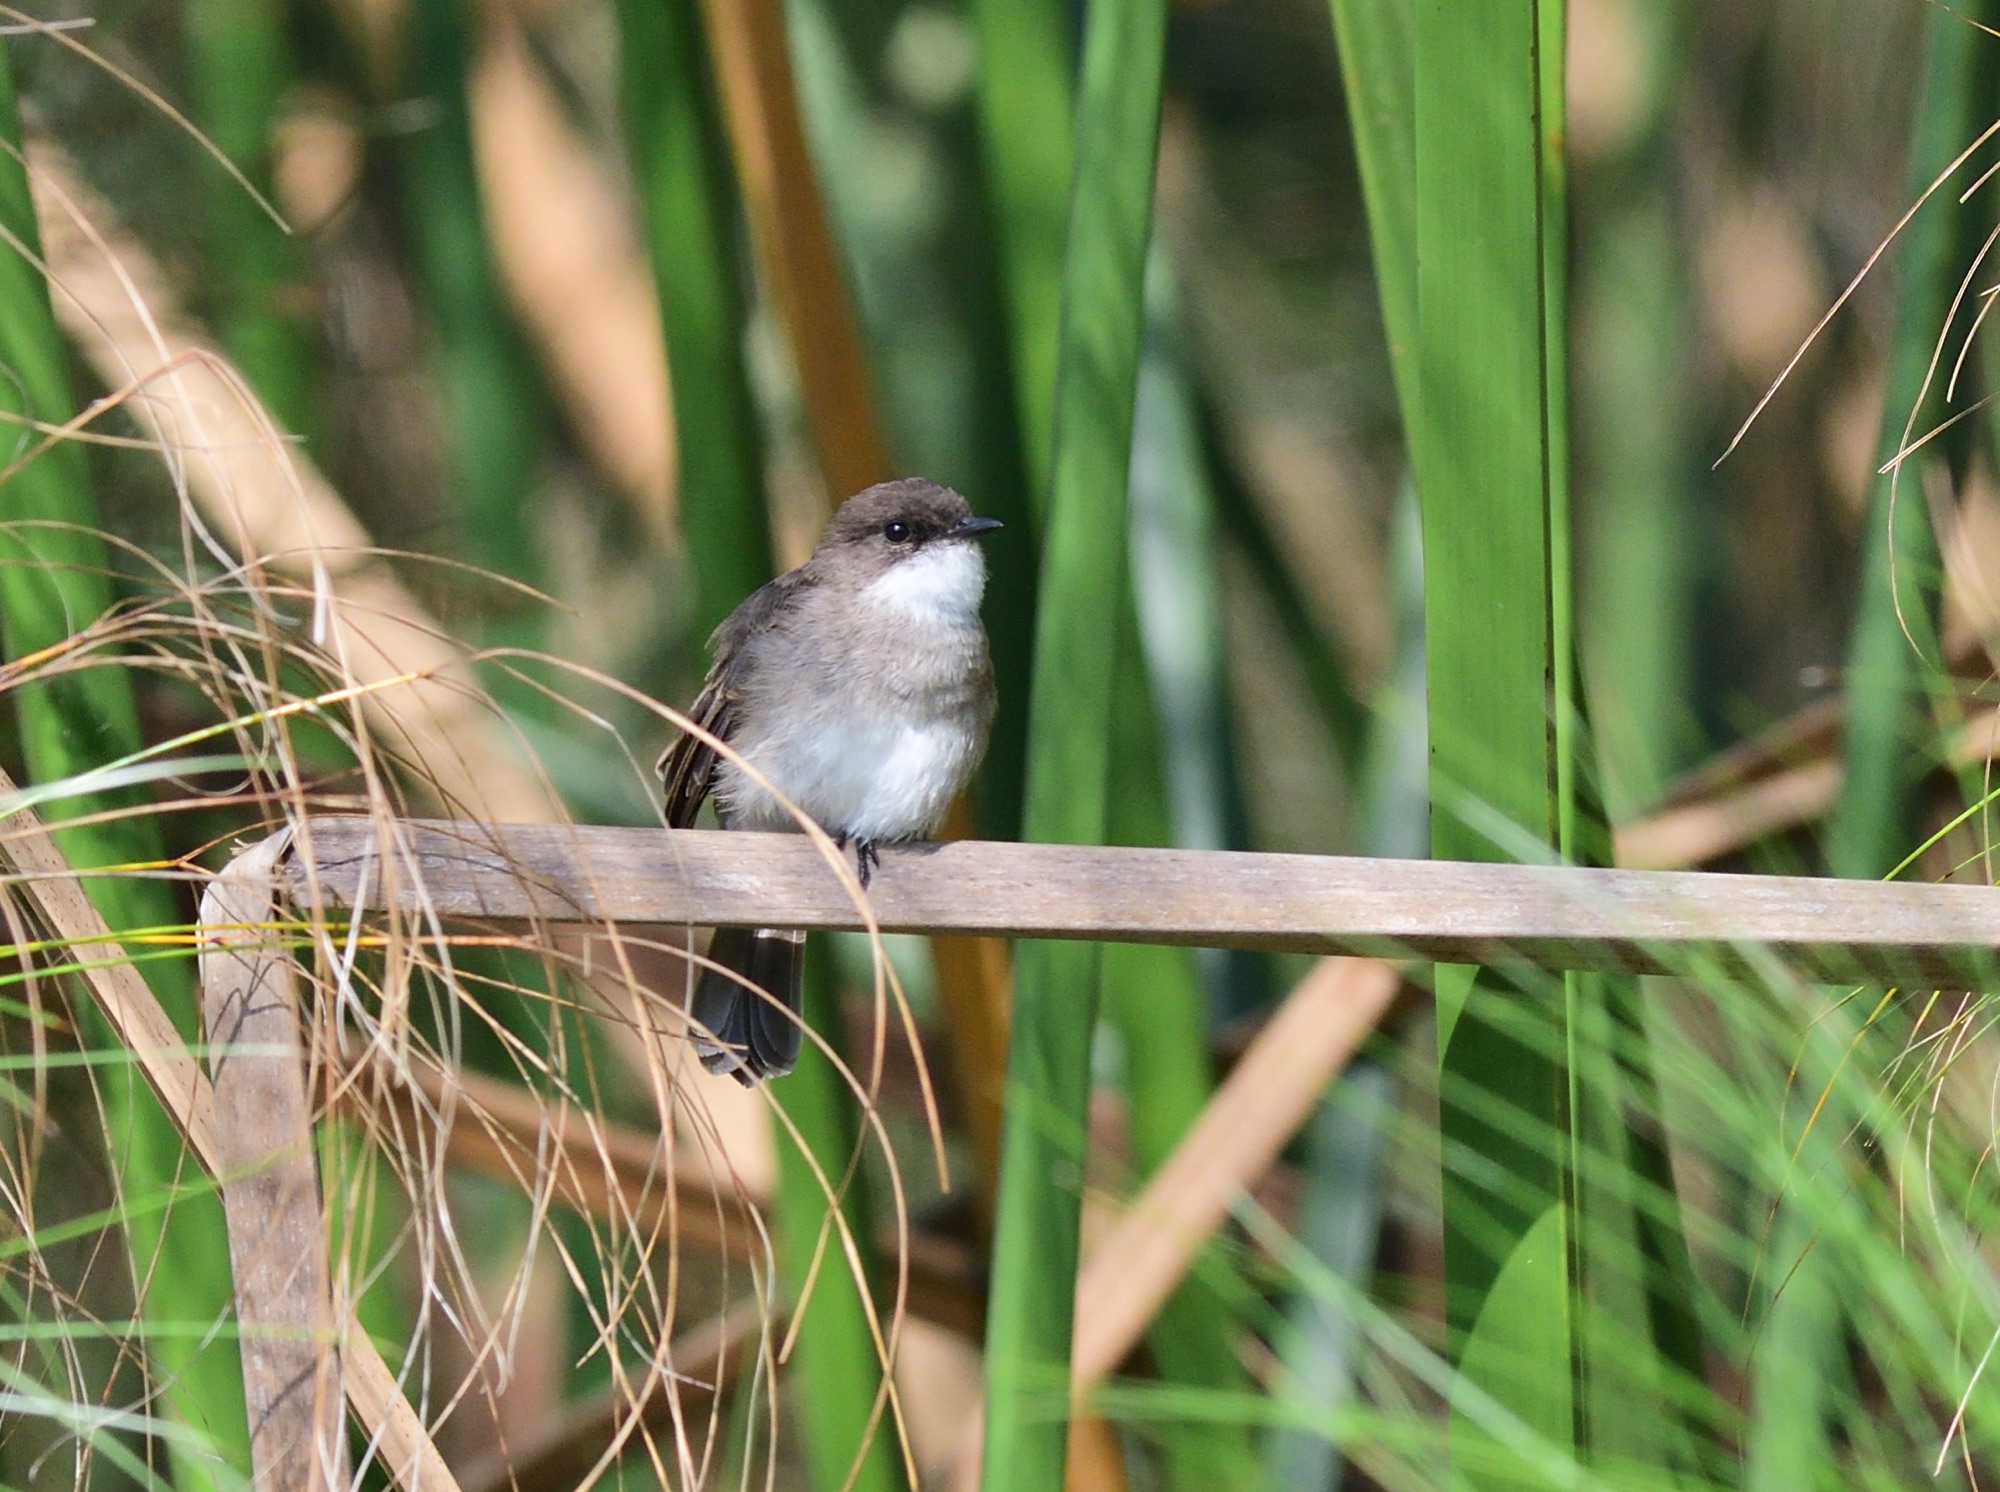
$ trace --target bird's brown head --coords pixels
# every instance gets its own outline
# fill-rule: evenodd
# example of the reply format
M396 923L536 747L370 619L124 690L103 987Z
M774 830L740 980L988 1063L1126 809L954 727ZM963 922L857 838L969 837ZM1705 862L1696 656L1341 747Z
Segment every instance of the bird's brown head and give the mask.
M881 569L941 546L962 544L1002 527L998 520L976 517L966 499L953 489L925 479L909 478L874 485L846 501L831 520L820 543L820 552L842 551L849 564L863 556L868 569Z

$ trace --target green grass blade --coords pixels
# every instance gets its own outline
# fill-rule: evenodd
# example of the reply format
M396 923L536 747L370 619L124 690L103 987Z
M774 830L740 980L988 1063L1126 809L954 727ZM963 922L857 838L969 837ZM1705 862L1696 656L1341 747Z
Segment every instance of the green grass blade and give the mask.
M1060 228L1067 210L1073 134L1064 18L1058 6L989 4L976 7L982 43L982 133L996 221L1024 464L1035 476L1034 492L1046 477L1056 372ZM1184 951L1105 949L1102 970L1107 1019L1125 1037L1127 1093L1133 1110L1135 1163L1142 1175L1155 1167L1198 1114L1213 1086L1206 1050L1206 1001L1195 963ZM1119 785L1110 832L1121 843L1166 844L1175 840L1164 797L1161 731L1131 599L1123 595L1118 612L1117 712L1110 768ZM1156 1365L1167 1381L1241 1392L1249 1386L1236 1351L1237 1324L1218 1292L1205 1283L1189 1283L1166 1304L1149 1335ZM1247 1436L1237 1426L1185 1424L1162 1431L1170 1484L1193 1488L1255 1485L1259 1469ZM1154 403L1171 427L1158 430L1169 464L1183 457L1192 441L1182 406L1165 391ZM1161 389L1171 381L1172 337L1159 337Z
M248 1429L238 1351L226 1336L207 1343L176 1329L224 1321L232 1300L227 1240L220 1200L205 1192L156 1211L144 1204L172 1189L193 1163L171 1120L130 1065L102 1075L103 1108L111 1159L133 1211L125 1236L135 1275L151 1279L140 1309L144 1321L164 1329L144 1345L164 1416L197 1434L171 1438L167 1452L181 1488L229 1487L250 1471ZM65 441L13 475L0 494L0 630L10 660L52 648L109 610L112 599L82 447ZM73 415L65 351L53 321L46 284L25 253L39 253L39 240L25 173L11 72L0 60L0 227L24 252L0 252L0 362L10 373L0 384L0 404L33 420L61 424ZM128 677L119 667L81 667L17 686L12 695L31 781L69 778L140 750L140 729ZM67 798L50 810L63 818L117 815L55 832L65 856L79 869L157 862L164 857L159 831L133 792ZM176 926L184 921L168 882L107 874L85 878L84 886L113 931ZM190 1039L198 1023L191 958L145 961L141 970L162 1004ZM99 1051L118 1045L110 1025L86 1002L84 1038Z
M1375 274L1398 396L1406 424L1413 422L1416 405L1417 271L1415 69L1415 10L1408 0L1330 0L1352 135L1367 208Z
M1420 5L1416 30L1419 410L1414 447L1423 500L1435 855L1489 860L1512 852L1464 815L1473 804L1568 858L1600 857L1604 837L1580 776L1586 756L1569 606L1566 213L1562 149L1564 22L1559 4L1517 0L1480 8ZM1660 1410L1655 1282L1672 1274L1679 1222L1670 1200L1647 1195L1660 1228L1643 1223L1621 1180L1649 1159L1613 1117L1627 1081L1646 1087L1643 1041L1614 1040L1633 1025L1604 981L1568 979L1552 1025L1501 980L1467 967L1438 968L1448 1315L1465 1394L1487 1394L1557 1453L1587 1457L1598 1450L1644 1464L1678 1464L1680 1427ZM1471 1417L1454 1411L1453 1440L1478 1485L1510 1485L1529 1468Z
M1025 823L1029 839L1094 844L1105 839L1120 610L1129 604L1125 570L1126 502L1164 58L1165 5L1159 0L1098 0L1087 21L1074 205L1063 277L1063 320L1037 638ZM1089 945L1029 942L1020 948L987 1351L988 1397L983 1483L989 1490L1059 1486L1064 1466L1068 1362L1078 1248L1080 1158L1097 990L1097 950Z
M292 432L311 433L314 387L311 339L303 319L305 276L300 250L243 186L213 165L205 167L210 252L217 309L214 318L227 352L281 427ZM284 9L273 0L196 0L185 9L189 72L198 121L207 136L266 198L272 195L273 135L285 94L296 80Z
M772 547L764 494L761 440L744 355L745 297L737 270L742 255L736 199L695 0L621 0L618 6L624 116L670 360L679 470L678 504L695 596L697 634L704 636L773 572Z
M1060 0L974 0L971 9L981 55L979 99L988 189L993 207L1003 290L1009 317L1018 421L1028 464L1030 493L1038 498L1046 489L1051 448L1064 272L1062 250L1070 208L1074 145L1071 72L1067 43L1069 12Z
M974 0L969 9L979 47L979 133L997 284L1014 427L1024 476L1023 542L992 546L989 614L996 682L1002 703L979 789L984 832L1011 837L1020 833L1029 746L1027 700L1032 696L1034 603L1040 583L1036 549L1046 501L1061 315L1062 253L1074 162L1073 95L1068 8L1058 0Z
M1943 568L1923 491L1922 473L1928 461L1948 460L1963 474L1976 421L1963 421L1931 450L1902 465L1900 476L1878 475L1871 490L1855 624L1850 642L1842 751L1845 781L1828 825L1825 849L1828 867L1837 876L1876 878L1890 873L1919 841L1919 788L1936 755L1924 683L1939 671L1936 631ZM1943 394L1954 342L1939 339L1960 336L1977 298L1971 292L1952 323L1954 299L1986 229L1982 214L1955 201L1961 184L1940 191L1909 225L1897 264L1897 317L1891 347L1881 455L1883 462L1948 416ZM1913 143L1910 176L1912 194L1923 193L1991 120L1997 57L1990 39L1974 25L2000 20L2000 6L1978 3L1929 14L1924 90Z

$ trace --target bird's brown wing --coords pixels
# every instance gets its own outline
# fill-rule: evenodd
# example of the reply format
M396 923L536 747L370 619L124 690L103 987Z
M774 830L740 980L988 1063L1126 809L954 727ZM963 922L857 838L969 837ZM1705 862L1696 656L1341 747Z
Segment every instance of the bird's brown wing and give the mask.
M737 705L736 670L745 642L776 620L780 614L796 602L801 591L814 582L803 566L766 584L747 598L717 629L710 642L715 658L704 686L687 713L691 723L723 742L731 740ZM684 732L663 754L657 766L664 785L664 818L669 828L690 828L711 788L719 755L711 744L695 734Z
M718 755L712 746L698 735L684 732L663 754L657 766L664 785L663 812L668 828L690 828L710 790ZM688 712L691 723L724 741L733 722L734 699L718 672L714 672Z

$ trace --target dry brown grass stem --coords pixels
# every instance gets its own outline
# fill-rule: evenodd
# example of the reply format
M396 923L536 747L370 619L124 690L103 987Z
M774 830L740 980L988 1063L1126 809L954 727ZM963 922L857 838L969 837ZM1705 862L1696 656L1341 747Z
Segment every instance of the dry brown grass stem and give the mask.
M1844 777L1838 756L1829 756L1757 779L1737 788L1664 810L1615 830L1615 863L1626 868L1663 870L1702 866L1732 855L1767 837L1815 821L1832 808Z
M528 767L473 680L461 652L376 552L366 531L324 477L288 442L204 332L182 312L155 262L54 146L38 142L28 156L57 320L107 388L163 451L195 531L256 572L264 567L307 584L316 602L314 633L361 689L378 728L414 760L442 797L466 812L536 821L557 818L560 808L545 781Z
M853 493L892 474L858 325L819 188L800 114L783 5L777 0L703 0L701 5L759 269L787 325L806 410L827 485L838 494Z
M576 431L599 468L636 506L659 544L675 546L675 453L667 368L654 285L626 202L598 159L578 136L526 45L519 21L509 9L487 7L470 80L470 109L483 204L499 272L510 301L539 350Z
M1616 864L1639 870L1670 870L1708 865L1740 853L1763 840L1816 823L1832 808L1844 779L1837 733L1839 713L1815 707L1778 727L1771 742L1761 739L1722 757L1705 772L1709 779L1658 812L1618 828L1614 835ZM1944 760L1952 768L1976 767L2000 761L2000 711L1981 707L1948 733ZM1825 742L1813 740L1829 722L1833 728ZM1789 754L1797 764L1782 765Z
M721 1399L755 1356L757 1342L772 1328L769 1313L760 1302L747 1299L676 1339L638 1393L616 1386L567 1409L559 1421L532 1429L467 1467L462 1482L467 1492L564 1492L597 1481L617 1457L642 1444L665 1486L674 1484L666 1468L678 1468L683 1457L696 1466L704 1464L695 1435L698 1420L708 1420L703 1443L714 1445ZM653 1442L663 1438L673 1443L671 1455Z
M75 959L77 971L184 1137L202 1170L213 1178L224 1176L223 1153L216 1135L214 1092L208 1078L78 882L49 833L30 809L11 813L0 851L13 878L53 937L69 947L99 950L102 957ZM374 1344L359 1333L342 1346L342 1370L347 1400L400 1486L454 1492L455 1481ZM0 792L14 787L0 773Z
M759 1255L762 1234L751 1213L767 1201L707 1171L699 1156L676 1159L670 1178L661 1160L661 1143L637 1131L576 1112L538 1100L510 1083L462 1071L445 1075L425 1067L412 1067L412 1086L453 1119L443 1135L443 1159L451 1168L482 1175L531 1194L552 1175L554 1198L580 1212L614 1220L643 1237L670 1220L678 1244L750 1261ZM983 1300L975 1260L966 1244L931 1234L913 1233L908 1238L910 1308L920 1318L976 1339L983 1331ZM893 1236L883 1237L884 1247L897 1245Z
M1711 864L1740 853L1764 839L1816 823L1831 807L1842 783L1841 742L1845 703L1840 695L1813 701L1756 735L1718 753L1674 783L1660 809L1616 829L1616 864L1637 869L1679 869ZM1944 660L1946 671L1959 680L1975 680L1991 675L2000 638L2000 504L1989 481L1977 478L1967 484L1957 509L1936 512L1946 561ZM1989 712L1979 708L1953 733L1946 752L1951 766L1992 762L2000 752L2000 735Z

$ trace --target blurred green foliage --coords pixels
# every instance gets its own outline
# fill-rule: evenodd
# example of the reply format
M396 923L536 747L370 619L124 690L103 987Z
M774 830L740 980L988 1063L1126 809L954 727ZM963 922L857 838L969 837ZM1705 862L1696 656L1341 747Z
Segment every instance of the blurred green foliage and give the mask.
M1720 863L1987 879L1985 758L1951 742L1989 707L1993 509L1988 150L1964 162L1794 366L1820 314L1993 115L1996 44L1956 9L1866 0L1601 0L1463 7L1359 1L792 0L781 8L811 144L899 466L951 481L1001 519L988 606L1004 711L975 805L989 835L1310 851L1601 857L1603 825L1692 799L1727 819L1740 784L1796 767L1841 777L1822 844L1811 815L1735 840ZM2000 1306L1986 1235L1992 1053L1980 996L1818 991L1691 968L1641 987L1440 972L1438 997L1390 1027L1093 1404L1120 1425L1132 1485L1888 1486L1989 1480L1999 1428L1983 1378ZM629 268L656 293L627 329L668 349L671 408L591 406L517 270L538 251L492 211L495 162L477 149L485 16L459 0L380 8L277 0L131 0L78 38L187 111L297 229L289 236L139 94L47 37L7 41L32 126L65 145L379 546L429 557L391 567L449 637L566 659L488 666L509 762L537 755L576 813L643 821L660 717L587 672L676 705L690 697L713 624L811 541L827 502L783 310L750 250L761 197L721 98L717 4L589 0L514 9L552 118L603 179ZM1271 969L1182 951L1022 945L1008 1142L988 1324L988 1488L1055 1486L1081 1208L1091 1187L1130 1191L1171 1152L1262 1009ZM50 781L214 721L189 669L63 666L65 640L181 585L228 585L231 529L199 542L153 452L60 444L4 476L8 767ZM0 1481L121 1481L148 1453L177 1487L229 1483L177 1425L243 1464L217 1209L199 1189L158 1220L144 1199L190 1174L147 1094L123 1073L60 1112L96 1112L127 1216L95 1239L108 1258L158 1261L135 1330L145 1356L10 1358L6 1385L138 1412L81 1471L44 1453L84 1430L0 1428ZM773 1278L818 1290L791 1362L732 1390L720 1470L838 1488L878 1399L872 1340L817 1178L787 1151ZM742 1283L691 1248L641 1266L569 1215L545 1231L568 1266L518 1345L554 1364L504 1410L475 1399L445 1431L457 1454L506 1414L554 1416ZM656 1110L579 981L468 956L427 1037L639 1124ZM175 788L68 802L64 844L80 866L167 862L243 834L264 809L232 789L189 809ZM58 423L76 411L41 278L16 254L0 292L7 406ZM130 1290L50 1244L49 1278L0 1262L8 1325L121 1319ZM41 1239L83 1205L26 1139L46 1100L10 1087L5 1238ZM881 1104L920 1231L965 1243L965 1187L934 1196L916 1082L892 1063ZM605 463L592 409L670 429L678 475L665 523ZM370 1321L396 1333L428 1321L416 1224L351 1230L380 1262ZM835 1179L867 1135L828 1065L775 1095ZM1806 706L1843 709L1729 788L1675 789L1676 773ZM165 880L110 875L88 883L115 928L175 927L192 915ZM442 1277L512 1279L537 1215L511 1199ZM879 1156L841 1190L858 1273L884 1299L869 1241L891 1213ZM303 688L312 606L292 593L244 615L301 652L239 674ZM330 711L305 752L317 790L350 807L362 781ZM839 1043L869 1008L851 969L816 989L815 1022ZM128 639L107 622L98 658L217 647L214 631ZM548 240L546 293L614 294L562 276L592 258ZM0 1005L8 1053L41 1051L32 1003ZM885 1428L854 1485L895 1486L902 1456ZM170 1010L191 1014L183 960L144 963ZM6 231L31 245L25 185L0 171ZM420 1166L375 1183L430 1203ZM914 971L925 1041L950 1035ZM1892 482L1880 463L1937 431Z

